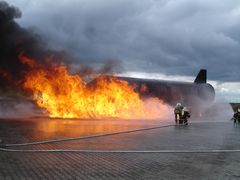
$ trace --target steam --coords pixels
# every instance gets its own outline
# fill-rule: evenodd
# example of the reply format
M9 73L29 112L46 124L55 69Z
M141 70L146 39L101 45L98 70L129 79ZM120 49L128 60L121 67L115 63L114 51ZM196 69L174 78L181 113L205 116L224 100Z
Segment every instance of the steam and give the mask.
M32 103L24 101L25 100L18 101L10 99L9 100L3 99L5 100L0 100L0 117L3 118L16 118L29 116L33 116L40 115L40 113L39 109L36 109L35 105ZM38 111L39 113L39 114L37 113Z
M189 120L196 120L205 121L203 120L212 121L227 121L231 119L233 115L233 111L231 105L225 101L222 97L216 96L214 101L212 102L206 101L199 98L194 97L194 103L190 108L191 113L192 111L192 118Z
M214 103L207 109L205 115L208 120L219 121L229 121L233 116L233 110L230 104L225 101L222 97L219 97L217 96Z
M173 122L174 118L173 111L173 107L165 103L161 100L159 98L149 97L143 100L147 110L153 113L154 114L158 114L159 116L159 120L166 122L168 121ZM147 117L143 117L143 119L145 118Z

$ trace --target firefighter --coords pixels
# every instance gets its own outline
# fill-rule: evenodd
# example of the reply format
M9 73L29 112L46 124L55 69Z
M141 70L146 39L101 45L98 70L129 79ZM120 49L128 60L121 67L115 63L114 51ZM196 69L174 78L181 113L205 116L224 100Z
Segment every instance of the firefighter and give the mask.
M188 118L190 118L190 114L188 109L185 107L182 109L182 117L183 123L184 125L188 125Z
M233 117L234 121L234 123L238 123L236 122L240 123L240 107L239 109L238 107L237 112L235 112Z
M175 123L177 124L181 118L183 106L182 107L181 103L177 103L174 109L175 119Z

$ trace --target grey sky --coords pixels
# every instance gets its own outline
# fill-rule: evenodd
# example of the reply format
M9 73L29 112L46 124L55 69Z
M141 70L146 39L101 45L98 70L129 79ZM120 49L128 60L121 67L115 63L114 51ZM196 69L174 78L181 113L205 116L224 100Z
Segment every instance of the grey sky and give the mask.
M182 75L186 76L195 75L200 68L207 68L210 79L215 81L230 82L240 82L240 0L234 0L136 0L61 0L55 1L43 0L39 1L21 0L8 0L9 4L15 5L21 9L23 16L17 21L23 26L32 28L44 37L52 48L61 49L65 49L78 59L80 64L103 64L106 60L113 59L121 61L125 70L127 71L160 73L168 75Z

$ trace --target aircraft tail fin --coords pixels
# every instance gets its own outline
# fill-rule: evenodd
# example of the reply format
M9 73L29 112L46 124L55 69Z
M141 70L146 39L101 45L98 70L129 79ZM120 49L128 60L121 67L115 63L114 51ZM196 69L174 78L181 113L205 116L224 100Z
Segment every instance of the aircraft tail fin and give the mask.
M194 83L206 83L207 81L207 70L205 69L201 69L198 74L194 81Z

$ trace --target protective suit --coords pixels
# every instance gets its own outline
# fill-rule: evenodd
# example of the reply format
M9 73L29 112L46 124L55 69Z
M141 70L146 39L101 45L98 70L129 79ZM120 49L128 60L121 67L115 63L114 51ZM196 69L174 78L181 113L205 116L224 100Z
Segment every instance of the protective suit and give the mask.
M184 125L188 125L188 118L190 118L190 114L188 109L185 107L182 109L182 120Z
M182 103L177 103L174 109L175 118L175 122L176 124L180 122L178 121L182 118L182 114L183 106L180 104Z
M234 123L238 123L236 122L240 123L240 108L238 108L237 112L235 112L233 117L234 121Z

